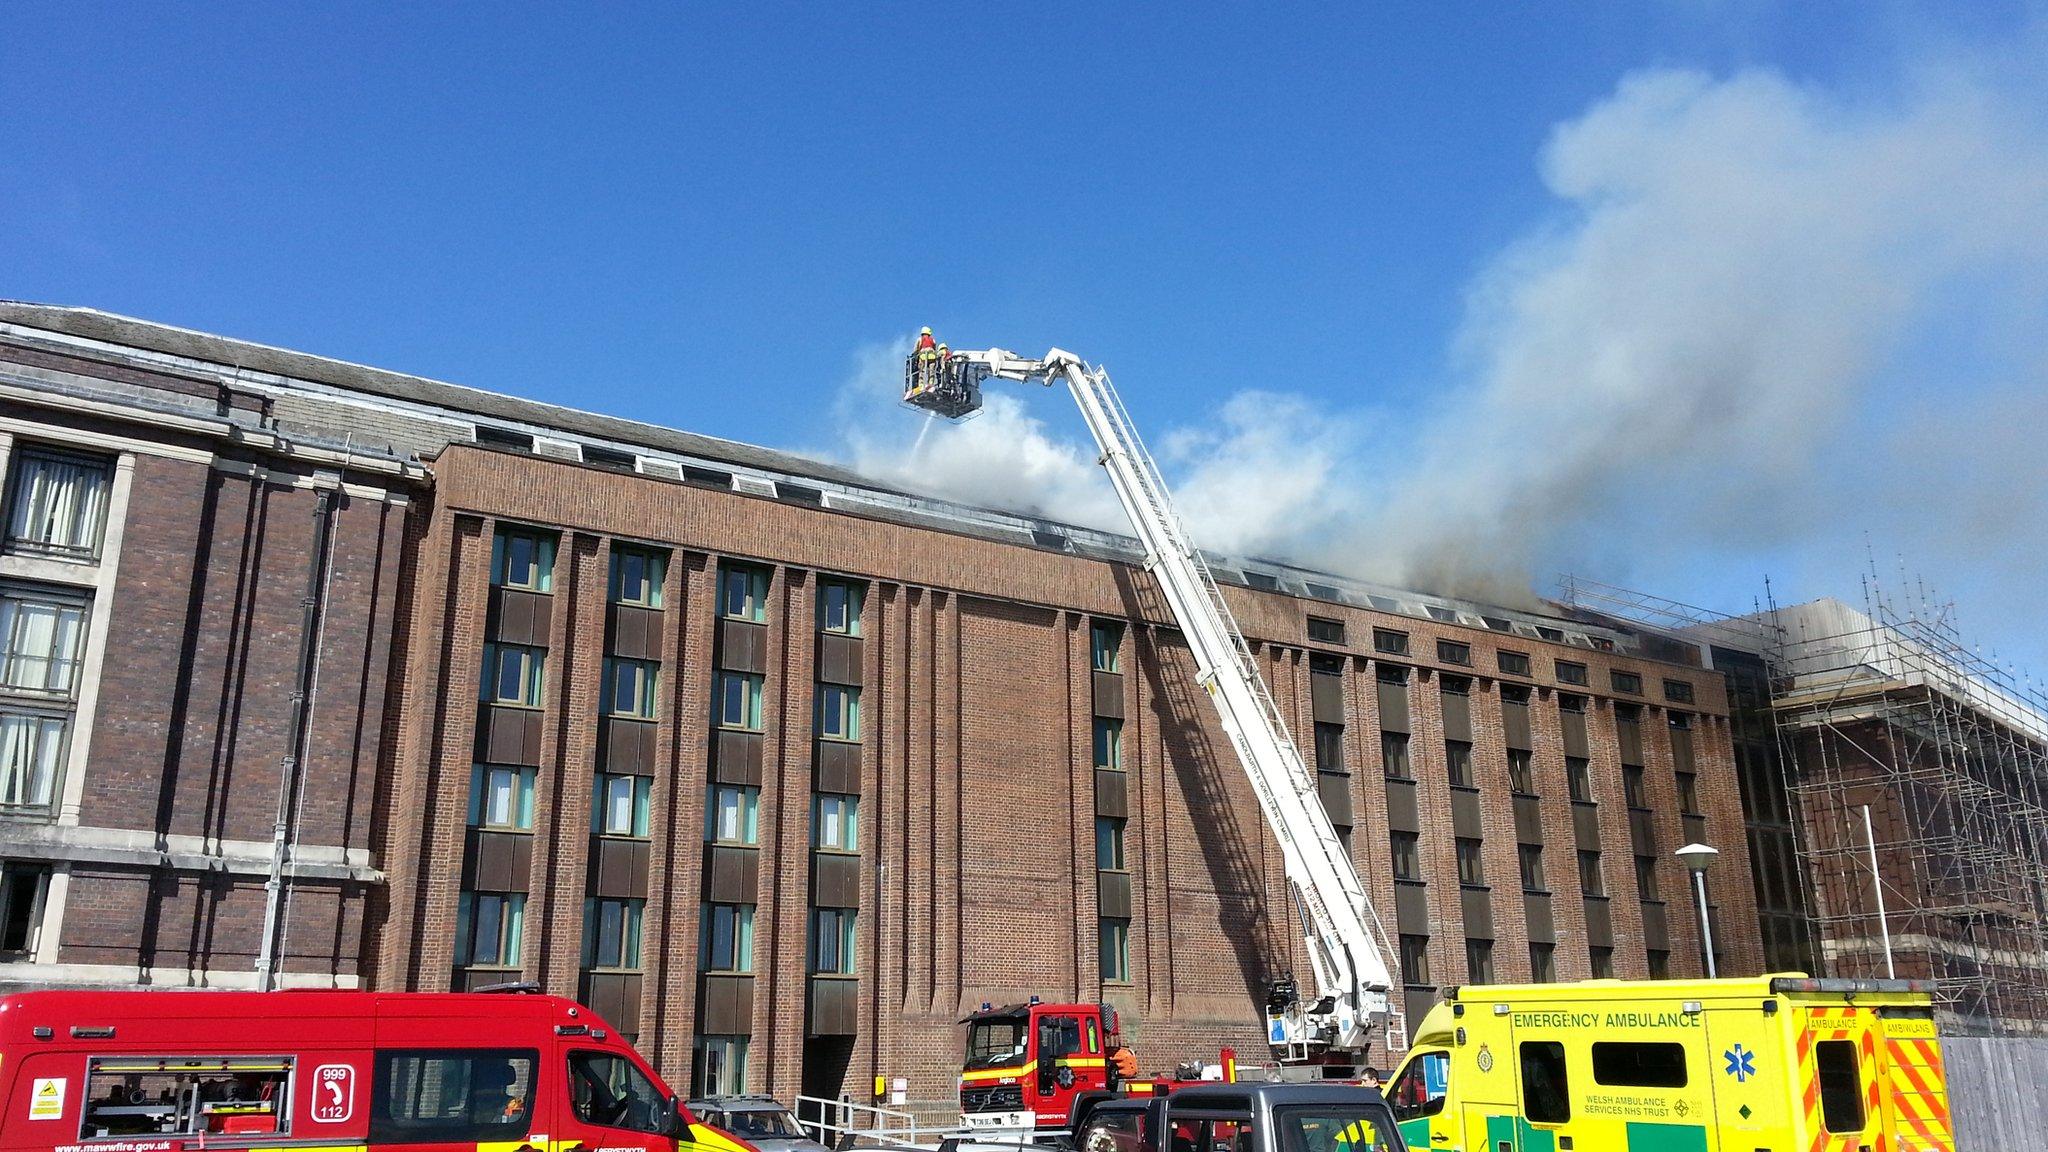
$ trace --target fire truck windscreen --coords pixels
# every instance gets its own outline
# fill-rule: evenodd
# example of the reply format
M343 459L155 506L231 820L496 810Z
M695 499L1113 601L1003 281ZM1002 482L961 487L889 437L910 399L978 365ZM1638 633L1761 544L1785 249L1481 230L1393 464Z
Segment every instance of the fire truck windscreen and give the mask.
M1012 1018L983 1019L975 1021L969 1028L965 1063L967 1069L992 1068L1022 1063L1027 1049L1028 1017L1020 1015Z

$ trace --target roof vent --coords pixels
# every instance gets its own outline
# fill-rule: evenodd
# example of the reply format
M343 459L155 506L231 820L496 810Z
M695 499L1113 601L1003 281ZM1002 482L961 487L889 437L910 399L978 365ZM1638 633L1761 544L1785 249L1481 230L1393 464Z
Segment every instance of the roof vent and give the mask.
M1326 585L1313 582L1305 582L1305 588L1310 596L1320 599L1332 601L1337 601L1341 599L1341 595L1336 588Z
M734 489L734 475L728 472L685 464L680 467L681 476L685 483L727 490Z
M1368 594L1367 599L1371 606L1379 611L1398 614L1402 613L1402 608L1397 602L1390 598L1382 596Z
M529 451L534 450L534 437L528 434L486 425L476 425L473 434L476 443Z
M640 471L644 474L672 480L682 480L682 467L675 462L655 460L643 457L640 460Z
M583 458L580 446L572 442L549 437L538 437L534 438L533 449L536 454L559 459L581 462Z
M776 486L778 498L785 501L815 506L823 506L823 495L822 490L779 481Z
M731 481L731 489L746 494L774 498L777 493L777 486L775 482L755 477L735 474Z
M1436 605L1425 605L1425 610L1430 617L1440 622L1455 623L1458 619L1458 614L1448 608Z
M1069 539L1064 534L1042 529L1032 529L1031 534L1033 542L1038 546L1055 550L1064 551L1069 548Z
M1509 621L1503 618L1488 616L1482 616L1481 618L1486 627L1492 630L1503 632L1513 632L1513 626Z
M636 458L634 454L596 445L584 444L581 448L583 462L591 465L625 471L636 471Z
M1246 571L1243 576L1248 586L1261 591L1280 591L1280 584L1277 578L1269 574L1250 571Z

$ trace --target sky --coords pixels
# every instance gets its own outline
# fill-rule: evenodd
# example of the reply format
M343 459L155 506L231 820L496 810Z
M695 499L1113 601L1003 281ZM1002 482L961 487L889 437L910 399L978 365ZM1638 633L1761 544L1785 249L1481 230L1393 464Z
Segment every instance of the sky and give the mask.
M2048 672L2039 574L2048 562L2048 143L2048 6L1660 0L1639 4L1128 5L123 5L16 2L0 40L0 297L86 306L829 458L907 487L1115 528L1122 520L1065 397L1006 389L974 421L934 426L894 402L906 340L924 323L958 347L1065 348L1108 367L1202 544L1441 591L1510 599L1553 592L1565 572L1727 612L1832 594L1859 604L1872 569L1899 599L1955 599L1961 631L2024 674Z

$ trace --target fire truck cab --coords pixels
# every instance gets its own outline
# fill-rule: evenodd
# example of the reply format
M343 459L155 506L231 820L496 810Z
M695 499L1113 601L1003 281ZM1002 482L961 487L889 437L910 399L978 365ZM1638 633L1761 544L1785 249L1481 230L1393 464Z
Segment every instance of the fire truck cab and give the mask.
M1029 1002L999 1008L986 1004L962 1021L967 1027L960 1095L963 1128L992 1135L997 1132L1028 1135L1040 1129L1071 1129L1096 1102L1114 1097L1122 1082L1111 1059L1118 1047L1115 1009L1099 1004L1044 1004L1034 998Z
M745 1146L698 1124L651 1068L599 1017L567 999L521 992L427 994L338 991L80 991L32 991L0 997L0 1152L182 1152L186 1149L301 1149L338 1152L404 1145L410 1152L598 1152L741 1152Z

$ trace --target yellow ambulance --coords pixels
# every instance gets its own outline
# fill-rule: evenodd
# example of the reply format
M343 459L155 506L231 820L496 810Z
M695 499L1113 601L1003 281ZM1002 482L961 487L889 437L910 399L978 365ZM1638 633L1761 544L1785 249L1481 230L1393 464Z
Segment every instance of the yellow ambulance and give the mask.
M1943 1068L1932 1016L1931 984L1923 981L1822 979L1784 974L1734 979L1679 981L1615 981L1454 988L1426 1015L1386 1093L1409 1149L1453 1152L1955 1152Z

